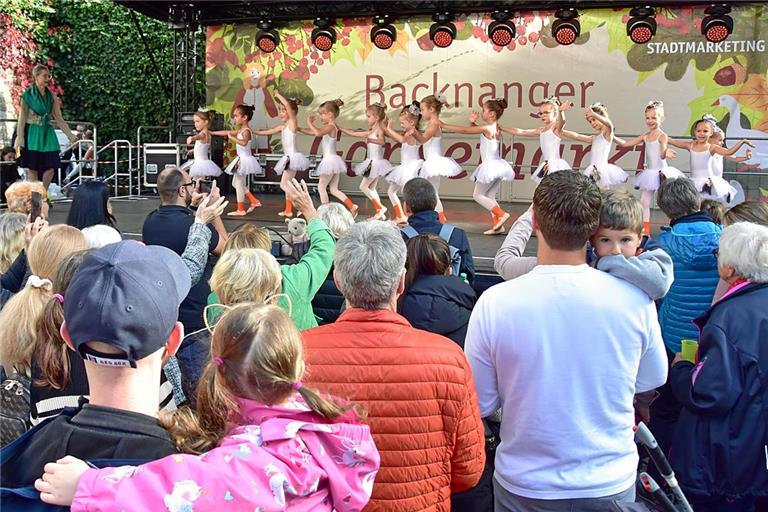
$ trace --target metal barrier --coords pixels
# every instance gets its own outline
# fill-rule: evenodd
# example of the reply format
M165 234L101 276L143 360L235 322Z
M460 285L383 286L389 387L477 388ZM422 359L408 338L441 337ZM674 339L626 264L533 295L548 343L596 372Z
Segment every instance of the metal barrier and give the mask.
M117 139L112 141L103 147L96 151L96 156L109 148L113 148L113 170L112 174L106 177L105 182L114 180L114 195L111 196L116 199L123 198L132 198L141 195L140 184L136 195L133 194L133 177L134 169L132 165L133 161L132 152L133 154L133 147L130 141L123 139ZM119 178L127 176L128 182L128 195L119 195ZM128 156L127 160L120 160L118 151L128 149ZM120 172L119 164L127 162L128 166L127 172Z

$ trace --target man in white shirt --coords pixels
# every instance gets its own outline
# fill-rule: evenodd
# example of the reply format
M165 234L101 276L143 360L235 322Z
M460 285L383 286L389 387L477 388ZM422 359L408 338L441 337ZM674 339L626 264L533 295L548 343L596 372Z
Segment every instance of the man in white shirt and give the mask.
M529 512L571 510L587 511L608 510L610 501L634 501L637 454L633 439L633 395L663 385L667 375L667 362L654 304L644 292L627 282L587 266L583 261L588 238L598 227L601 195L593 181L578 173L562 172L547 175L538 187L533 198L533 225L538 237L538 266L522 277L495 286L483 293L471 316L465 350L473 372L483 418L502 408L501 443L496 452L494 481L495 511Z

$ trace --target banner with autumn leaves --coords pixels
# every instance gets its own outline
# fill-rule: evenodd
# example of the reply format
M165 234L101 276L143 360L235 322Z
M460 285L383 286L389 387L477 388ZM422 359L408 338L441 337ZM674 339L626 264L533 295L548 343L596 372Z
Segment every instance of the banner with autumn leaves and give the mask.
M657 33L649 45L634 45L626 35L627 9L605 9L581 11L581 35L572 46L558 46L551 35L553 12L538 11L518 13L516 39L506 47L493 46L486 33L491 20L489 13L461 16L456 19L457 38L449 48L436 48L429 39L429 18L397 19L397 39L389 50L379 50L370 42L371 18L336 20L337 40L330 52L317 51L310 43L311 21L279 27L280 43L274 53L261 53L256 46L257 26L245 24L208 27L206 61L207 106L228 116L238 103L255 104L255 125L267 126L279 123L272 91L276 87L287 97L302 98L301 120L324 100L340 98L345 102L338 123L348 128L365 127L364 107L376 101L386 104L392 120L397 126L397 112L409 103L441 90L451 106L440 117L448 122L466 123L469 114L490 97L505 97L510 105L500 123L523 128L538 125L533 112L544 97L555 94L576 104L568 116L567 128L589 134L581 109L597 101L605 104L620 136L645 132L643 109L650 99L664 100L666 115L664 129L673 137L690 136L692 125L706 113L715 116L729 143L747 137L756 143L752 159L739 165L727 161L726 172L741 184L747 198L768 200L768 5L755 3L733 7L734 30L724 45L707 44L700 32L703 8L657 9ZM515 165L519 179L501 189L504 197L526 199L534 188L527 176L541 158L537 139L504 140L504 155ZM443 148L470 172L479 161L478 140L451 135ZM589 147L576 141L563 141L563 157L577 168L587 163ZM642 166L642 146L613 153L611 161L631 171ZM356 163L364 158L365 146L360 140L342 136L339 145L343 158ZM472 186L460 179L446 183L445 195L469 196ZM319 141L305 135L298 141L303 152L318 153ZM262 151L280 152L279 137L259 140ZM687 171L688 156L683 150L671 164ZM399 160L398 145L390 141L385 152L394 162Z

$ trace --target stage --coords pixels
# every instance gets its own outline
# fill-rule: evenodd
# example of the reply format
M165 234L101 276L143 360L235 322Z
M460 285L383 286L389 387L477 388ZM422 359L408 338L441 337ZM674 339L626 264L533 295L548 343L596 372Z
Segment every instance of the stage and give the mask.
M443 199L446 214L449 222L465 230L468 234L476 268L479 272L493 274L493 257L504 239L504 235L486 236L481 233L488 228L490 221L487 212L473 201ZM147 214L159 206L159 198L155 196L147 196L137 199L112 199L113 212L119 223L119 228L126 238L141 239L141 229ZM229 233L245 222L255 223L260 226L268 226L285 233L285 222L276 214L284 207L284 196L276 194L264 194L258 196L263 206L244 217L235 218L224 216L224 223ZM49 216L51 224L65 223L71 200L57 201ZM529 207L527 203L510 202L499 205L511 214L513 218L506 225L508 230L513 221ZM350 196L360 207L358 221L366 220L374 212L364 196ZM659 210L652 210L652 234L657 235L660 226L666 222L666 217ZM525 255L535 255L537 243L535 235L526 248ZM233 211L235 198L231 195L228 211ZM319 206L319 199L314 195L315 206Z

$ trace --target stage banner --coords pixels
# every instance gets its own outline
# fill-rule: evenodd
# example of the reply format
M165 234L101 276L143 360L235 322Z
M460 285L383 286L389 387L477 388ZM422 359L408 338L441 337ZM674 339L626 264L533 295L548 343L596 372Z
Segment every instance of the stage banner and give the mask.
M657 33L647 45L634 45L627 36L628 9L581 10L581 35L572 46L559 46L552 37L553 12L524 12L514 19L518 37L506 47L495 46L488 40L487 29L492 20L488 13L462 16L456 20L457 38L448 48L436 48L429 38L430 18L396 19L397 39L389 50L380 50L370 42L371 18L337 20L337 41L330 52L319 52L311 43L312 21L279 27L280 41L276 52L262 53L256 46L257 25L244 24L208 27L206 54L207 106L228 116L238 103L256 106L252 127L261 128L280 123L272 92L276 86L285 96L301 98L300 125L306 126L305 117L325 100L340 98L345 102L337 123L348 128L365 128L365 106L375 102L384 103L395 127L398 113L412 101L440 91L447 97L450 108L444 109L440 119L450 123L468 124L468 116L490 98L504 97L509 105L499 124L528 129L540 125L534 112L545 97L555 95L576 105L567 115L567 129L590 134L582 109L597 101L605 104L620 136L645 133L644 109L649 100L663 100L666 118L662 128L672 137L690 137L693 124L705 114L712 114L726 134L728 146L745 137L755 142L752 159L742 163L726 161L726 179L736 180L747 198L768 200L768 5L747 4L732 7L733 32L724 43L708 43L699 31L704 14L701 8L657 9ZM534 188L529 175L542 158L537 139L504 137L503 155L515 166L518 179L503 186L501 199L530 199ZM470 173L479 162L479 139L447 134L444 149ZM563 158L578 169L589 162L589 145L563 139ZM615 150L610 159L632 173L643 164L643 146L625 150ZM341 136L339 147L343 158L353 163L364 159L365 145L361 139ZM472 185L468 178L444 180L441 196L471 197ZM300 135L299 146L305 152L319 154L319 139ZM280 152L279 137L257 139L262 151ZM670 164L686 172L689 168L687 151L680 151ZM389 140L385 154L394 162L399 162L399 145ZM356 189L356 180L342 180L344 188Z

